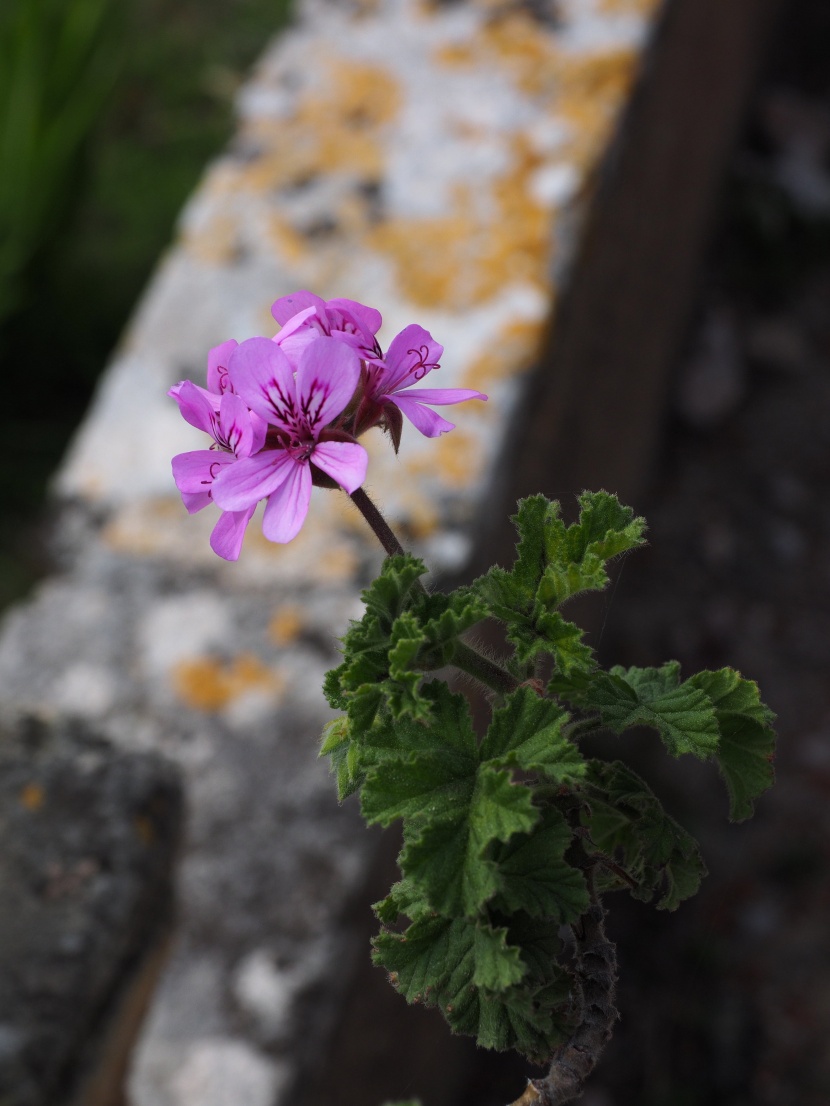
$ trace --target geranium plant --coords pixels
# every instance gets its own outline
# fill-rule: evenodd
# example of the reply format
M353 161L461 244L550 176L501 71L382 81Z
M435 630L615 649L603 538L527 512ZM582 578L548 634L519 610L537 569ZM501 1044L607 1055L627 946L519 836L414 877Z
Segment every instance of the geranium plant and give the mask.
M378 577L362 596L366 612L342 636L342 662L325 677L324 694L340 715L325 728L321 754L329 756L341 801L357 793L367 822L404 825L399 880L375 909L381 927L372 954L407 1001L439 1006L453 1031L474 1036L482 1047L521 1052L532 1062L550 1064L547 1076L531 1079L515 1104L553 1106L578 1098L617 1020L615 951L604 932L605 896L618 889L668 911L696 892L706 871L697 844L625 760L603 761L582 752L583 738L603 728L617 734L642 725L656 730L670 755L715 760L727 788L731 819L744 820L773 779L773 717L752 681L727 668L682 677L677 661L646 668L602 667L580 628L562 613L569 599L608 586L608 562L644 543L645 522L604 490L579 496L579 520L566 526L557 503L537 494L518 503L517 553L511 568L495 566L472 584L444 594L424 587L425 563L406 552L363 488L368 456L357 439L375 427L386 433L397 451L405 419L430 438L454 428L431 407L487 398L474 390L422 388L423 377L439 368L442 348L420 325L407 326L383 352L377 340L381 314L358 303L299 293L276 301L272 311L281 327L275 337L226 342L209 353L206 389L186 380L170 391L185 418L213 438L210 448L174 457L173 474L189 512L214 504L221 511L210 541L217 554L235 561L256 505L264 500L263 533L281 543L296 537L308 512L312 485L349 493L388 554ZM467 697L447 683L456 669L485 691L492 711L485 732L477 732ZM499 658L477 648L470 635L486 618L502 624L507 645Z

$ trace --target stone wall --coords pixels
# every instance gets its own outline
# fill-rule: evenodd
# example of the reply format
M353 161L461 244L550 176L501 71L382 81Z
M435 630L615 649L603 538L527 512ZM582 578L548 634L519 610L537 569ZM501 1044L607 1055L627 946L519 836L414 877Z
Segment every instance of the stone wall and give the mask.
M164 393L181 378L201 379L208 348L228 338L272 333L271 301L298 288L358 299L383 310L385 339L411 321L427 327L446 347L439 384L483 389L490 401L454 408L458 429L434 442L408 431L397 459L380 438L371 442L368 486L402 536L441 573L463 573L480 557L476 534L504 540L487 524L523 485L575 493L596 471L549 469L559 440L590 399L624 448L612 401L590 337L602 329L606 351L623 338L633 388L637 350L629 329L662 337L643 346L645 413L627 432L638 445L618 489L636 495L659 424L663 377L686 310L718 172L773 0L733 0L725 13L709 0L542 0L537 5L483 0L429 5L418 0L367 0L353 4L304 3L295 26L269 47L240 97L238 131L228 151L214 162L181 217L179 234L146 291L55 483L60 570L5 622L0 639L1 711L10 718L24 710L91 721L124 750L162 752L182 766L191 814L180 874L180 935L137 1054L129 1085L132 1106L271 1106L313 1099L308 1073L333 1039L356 966L365 962L366 905L379 839L362 828L353 805L338 808L316 741L327 715L319 683L337 655L331 631L359 612L359 593L382 559L345 495L315 490L308 523L289 547L270 546L251 525L239 564L220 563L208 549L209 512L187 516L171 483L169 457L200 443ZM661 259L681 272L649 330L650 281L612 317L595 311ZM702 92L719 97L717 114L670 148L674 173L697 169L697 187L666 195L664 127L681 128L698 113ZM700 36L731 63L704 74L692 61ZM450 1101L455 1060L448 1057L429 1102ZM637 228L659 214L661 231L637 246ZM614 451L607 451L599 482L615 487ZM381 1082L372 1093L411 1094L415 1089ZM358 1102L341 1090L325 1101Z

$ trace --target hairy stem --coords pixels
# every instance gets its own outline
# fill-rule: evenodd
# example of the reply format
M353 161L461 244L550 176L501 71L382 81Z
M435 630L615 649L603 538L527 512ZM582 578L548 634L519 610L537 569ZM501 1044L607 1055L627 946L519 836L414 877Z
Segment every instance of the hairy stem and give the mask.
M355 492L351 493L350 497L377 537L388 556L403 555L405 550L377 507L361 486Z
M616 959L615 947L607 938L604 929L605 912L600 902L596 900L573 928L576 945L575 960L575 975L581 991L582 1003L582 1022L568 1041L554 1052L549 1073L544 1079L532 1081L530 1085L538 1094L538 1106L560 1106L579 1097L587 1080L612 1034L612 1028L619 1015L615 1005Z
M451 663L497 693L503 695L515 690L519 686L519 682L505 669L462 641L457 641Z
M601 732L606 728L602 723L598 716L594 716L578 719L569 723L564 727L564 731L570 740L577 743L584 738Z

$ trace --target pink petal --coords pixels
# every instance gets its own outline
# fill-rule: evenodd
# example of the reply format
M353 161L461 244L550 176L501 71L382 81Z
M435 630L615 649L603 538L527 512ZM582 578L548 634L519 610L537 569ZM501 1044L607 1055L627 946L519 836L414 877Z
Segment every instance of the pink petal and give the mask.
M321 430L344 409L353 397L360 375L360 359L352 348L332 338L321 336L303 351L297 373L297 392L300 405L311 429Z
M310 467L308 463L297 462L293 464L290 472L285 480L268 499L263 518L263 534L270 541L284 543L291 541L301 529L307 515L310 499L312 484Z
M212 497L210 492L193 493L181 492L181 499L189 514L194 514L201 510L212 502Z
M264 445L268 428L267 422L254 412L249 410L252 429L252 438L251 455L258 453Z
M210 392L220 395L229 390L230 382L228 375L228 364L231 354L238 344L233 338L211 349L208 354L207 365L207 385Z
M285 353L294 369L298 365L304 350L312 343L322 336L322 332L314 326L306 325L300 327L295 331L283 337L283 331L278 332L273 340Z
M167 395L179 402L181 391L185 384L190 385L207 400L213 411L218 412L220 399L219 395L189 381L182 381L168 390Z
M191 425L214 436L215 432L215 413L216 407L206 391L197 386L186 379L166 393L176 400L183 418Z
M283 327L292 317L308 308L313 308L322 312L325 308L325 301L309 291L302 290L280 298L271 307L272 316Z
M282 344L284 340L302 330L310 329L317 333L321 331L313 326L313 321L317 319L319 309L313 305L292 316L282 325L280 330L274 337L274 341Z
M173 477L180 492L190 494L204 494L212 491L213 482L222 471L235 463L235 458L230 454L212 450L200 450L177 455L172 460Z
M290 429L293 424L290 420L291 410L296 408L296 393L292 367L284 351L270 339L255 337L241 343L234 352L230 360L229 371L234 390L247 404L255 412L268 422L283 429Z
M288 358L295 370L301 354L306 347L323 333L318 316L318 309L313 306L295 314L280 330L272 340L279 345Z
M252 507L244 511L234 512L228 511L222 512L211 534L210 541L211 549L221 557L230 561L236 561L240 554L246 528L256 508Z
M484 394L470 389L446 389L410 388L397 391L394 396L387 397L393 400L400 398L410 398L420 403L426 403L432 405L450 405L473 399L479 399L486 401L488 397Z
M257 417L258 429L263 425L258 416L254 416L240 397L227 391L221 398L219 416L219 426L220 444L227 444L238 459L250 456L254 451L254 438L255 432L252 418Z
M236 461L221 472L212 489L213 498L221 510L242 512L274 492L288 477L297 462L283 450L265 450L253 456Z
M336 312L342 312L348 315L367 340L370 349L373 344L373 339L382 324L382 317L380 312L375 309L351 300L343 298L337 298L326 301L325 305L329 313Z
M416 383L429 372L438 367L443 350L443 346L433 340L431 334L417 324L411 324L405 328L392 340L384 360L385 371L379 377L384 394Z
M313 463L333 479L350 494L362 484L365 478L368 461L368 455L365 449L357 443L341 442L331 442L317 443L312 456Z
M387 397L388 401L393 402L423 435L432 438L453 429L455 425L419 403L412 397L395 394Z

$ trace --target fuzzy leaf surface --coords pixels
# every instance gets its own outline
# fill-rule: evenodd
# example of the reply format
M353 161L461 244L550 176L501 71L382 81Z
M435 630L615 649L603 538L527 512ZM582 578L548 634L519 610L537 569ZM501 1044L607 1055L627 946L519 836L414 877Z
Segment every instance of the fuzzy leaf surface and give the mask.
M433 683L423 687L423 694L430 706L430 720L427 725L406 717L397 722L387 718L378 722L364 738L362 758L367 767L367 776L362 792L362 809L367 821L387 825L399 818L414 819L439 813L443 819L463 816L469 807L479 761L477 744L466 700L462 696L451 694L444 683Z
M717 671L704 671L693 676L686 682L704 691L712 702L720 731L721 737L716 759L730 796L730 820L740 821L750 817L754 810L754 801L774 783L773 758L776 734L772 727L775 715L761 700L758 687L754 681L744 679L734 670L725 668Z
M563 1001L562 971L553 963L560 946L550 923L547 930L547 948L551 953L542 978L528 978L528 969L524 961L525 951L508 939L508 929L468 919L447 919L438 917L415 920L403 934L383 932L375 940L374 960L389 971L392 982L409 1001L439 1006L455 1032L474 1035L482 1047L504 1050L514 1048L536 1060L544 1060L557 1040L554 1007ZM535 936L538 959L539 934ZM520 923L513 928L521 936Z
M648 901L654 900L658 909L674 910L680 902L694 894L706 872L697 843L692 836L664 811L661 803L648 786L635 772L620 762L591 761L585 787L588 805L583 812L583 823L588 827L591 840L598 850L610 858L618 858L626 872L639 885L630 892L636 898ZM612 886L628 886L609 875L608 880Z
M520 501L517 515L513 519L519 534L516 562L510 571L495 566L475 586L495 616L504 621L520 662L528 665L538 654L552 654L558 668L565 672L590 671L594 666L593 653L582 641L581 630L559 617L554 617L559 606L570 598L585 591L602 589L609 583L605 563L611 558L643 542L644 520L636 518L610 494L585 492L580 497L580 520L568 527L560 517L560 505L538 494Z
M494 842L506 842L515 834L530 830L539 818L539 812L533 805L529 789L512 784L507 771L499 771L486 764L478 767L467 807L458 817L432 821L405 846L400 858L401 869L424 891L431 906L442 915L472 917L500 889L498 868L488 856L489 846Z
M324 736L319 755L330 757L330 768L336 779L339 802L343 801L361 787L363 776L358 765L357 750L351 739L351 726L347 716L342 716L325 725Z
M583 777L585 770L584 760L576 747L561 731L570 716L553 700L541 698L529 687L520 687L505 697L505 704L494 711L490 725L481 745L481 758L506 766L515 766L527 771L538 771L554 782L569 784Z
M676 757L689 753L701 759L714 755L718 749L720 733L714 707L708 695L689 681L680 684L680 668L678 662L671 662L659 668L631 668L613 667L608 673L598 674L579 697L580 704L598 711L602 722L618 735L630 727L642 725L657 729L669 753Z
M590 901L584 875L563 858L572 841L572 832L563 815L553 808L544 811L540 824L530 832L516 836L499 849L497 866L501 889L492 906L508 915L523 911L532 917L550 917L561 923L575 922L588 908Z
M343 662L326 676L324 691L334 709L347 710L357 729L369 729L381 711L386 708L396 720L408 716L425 722L431 705L420 692L424 673L449 663L461 634L487 615L486 605L469 588L461 588L448 595L427 593L418 582L425 569L422 561L409 555L387 558L377 579L362 594L365 610L362 620L352 622L342 642Z

